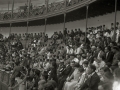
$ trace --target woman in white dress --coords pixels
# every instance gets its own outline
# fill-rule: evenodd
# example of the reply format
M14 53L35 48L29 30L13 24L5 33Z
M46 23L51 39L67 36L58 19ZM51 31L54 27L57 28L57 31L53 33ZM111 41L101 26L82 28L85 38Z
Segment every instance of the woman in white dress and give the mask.
M68 78L66 84L65 82L64 90L74 90L74 85L76 85L78 81L80 74L80 69L78 68L80 68L78 63L77 62L74 66L75 69L71 76Z

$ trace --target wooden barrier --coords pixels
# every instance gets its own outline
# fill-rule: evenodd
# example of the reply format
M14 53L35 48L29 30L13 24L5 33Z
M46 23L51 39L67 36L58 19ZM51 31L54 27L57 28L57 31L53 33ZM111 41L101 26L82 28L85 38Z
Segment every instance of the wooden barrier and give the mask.
M10 72L6 72L5 70L0 70L0 90L8 90L9 81L10 77Z
M28 74L28 70L26 69L27 74L26 74L24 79L22 79L24 80L19 83L16 82L16 85L12 87L9 87L10 80L11 74L11 72L8 72L4 70L0 69L0 90L19 90L19 85L23 83L21 82L25 82Z

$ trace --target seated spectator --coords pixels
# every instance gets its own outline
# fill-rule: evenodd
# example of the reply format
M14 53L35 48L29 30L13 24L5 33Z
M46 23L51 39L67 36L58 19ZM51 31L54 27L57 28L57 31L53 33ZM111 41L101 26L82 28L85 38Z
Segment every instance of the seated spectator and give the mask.
M40 71L38 70L34 70L34 74L33 81L33 89L37 89L38 87L38 83L40 79Z
M97 58L99 59L101 57L105 57L105 53L103 51L101 46L98 46L97 49L98 53Z
M71 71L72 67L70 65L70 61L68 59L65 63L66 67L64 71L61 73L60 77L58 77L58 90L62 90L64 83L66 80L66 79Z
M77 83L80 75L80 70L79 72L80 68L79 70L80 67L78 63L75 63L74 67L75 69L71 76L68 78L66 84L65 82L64 90L73 90L75 88L73 86Z
M105 62L101 59L103 58L96 59L98 58L94 58L93 66L94 64L96 68L96 72L100 72L98 71L103 67L105 67Z
M85 80L87 76L87 74L85 73L83 68L80 68L80 76L78 80L78 83L77 84L73 86L75 90L80 90L81 87Z
M59 76L64 70L65 69L64 60L60 60L60 61L57 71L57 75L59 78Z
M58 82L57 75L57 65L55 61L54 60L51 64L51 66L50 70L48 74L49 74L48 79L49 80L53 80L57 83Z
M80 50L81 52L79 45L75 45L74 48L74 52L75 56L76 54L80 54Z
M105 61L107 63L111 63L111 65L113 61L111 60L113 60L113 56L114 56L113 52L111 52L111 48L109 47L105 47L105 54L106 52Z
M72 45L68 45L70 46L66 46L67 54L73 54L73 50Z
M81 59L79 63L81 64L79 65L83 65L83 62L88 60L86 60L86 55L84 54L82 54Z
M81 90L86 90L84 89L89 90L98 90L98 85L100 81L100 79L96 72L95 73L96 67L93 65L89 65L87 69L86 70L87 75L88 73L88 77L85 82L81 87Z
M94 60L94 58L91 51L88 51L87 54L87 59L90 65L91 64L92 64Z
M71 61L70 64L70 65L72 68L72 69L67 78L66 81L68 81L70 77L73 73L75 69L74 67L75 63L75 61Z
M89 61L84 61L82 67L83 65L84 70L88 69L87 68L89 63L87 62Z

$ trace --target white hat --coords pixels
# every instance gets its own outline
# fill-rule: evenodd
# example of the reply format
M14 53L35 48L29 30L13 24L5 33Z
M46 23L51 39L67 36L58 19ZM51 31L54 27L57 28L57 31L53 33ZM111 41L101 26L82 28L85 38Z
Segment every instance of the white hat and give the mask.
M73 61L76 61L74 62L79 63L79 60L76 58L74 58Z

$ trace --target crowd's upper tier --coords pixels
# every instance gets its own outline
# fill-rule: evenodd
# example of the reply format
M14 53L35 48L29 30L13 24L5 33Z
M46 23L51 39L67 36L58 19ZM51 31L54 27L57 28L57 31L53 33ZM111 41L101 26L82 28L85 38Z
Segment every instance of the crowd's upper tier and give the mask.
M74 6L72 5L79 4L81 2L85 1L83 0L64 0L60 2L56 2L46 5L39 6L35 6L31 3L30 5L25 4L25 5L18 8L18 10L13 10L13 12L12 14L12 10L11 10L4 12L0 12L0 20L8 20L17 19L21 19L29 17L30 19L30 17L34 17L42 15L45 15L47 13L51 13L61 10L63 10L67 7ZM65 2L66 1L68 2Z

